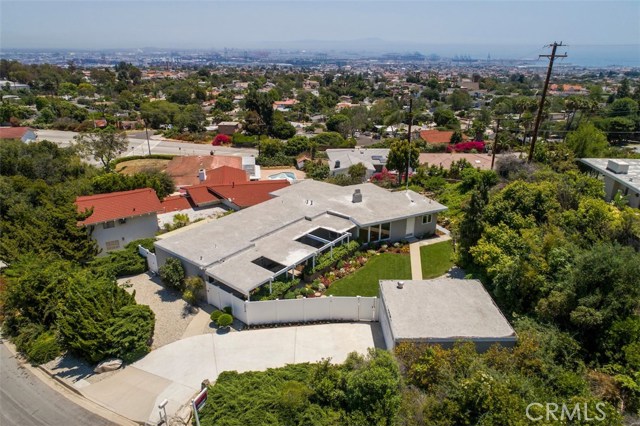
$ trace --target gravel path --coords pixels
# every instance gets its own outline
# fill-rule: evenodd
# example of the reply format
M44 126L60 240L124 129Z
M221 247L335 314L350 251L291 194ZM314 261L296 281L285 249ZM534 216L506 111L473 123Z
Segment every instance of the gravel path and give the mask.
M178 292L166 288L160 283L160 279L146 273L117 280L130 294L135 290L136 303L148 305L155 314L156 320L152 346L152 350L173 342L179 340L196 314L196 309L192 312L188 304L183 300Z

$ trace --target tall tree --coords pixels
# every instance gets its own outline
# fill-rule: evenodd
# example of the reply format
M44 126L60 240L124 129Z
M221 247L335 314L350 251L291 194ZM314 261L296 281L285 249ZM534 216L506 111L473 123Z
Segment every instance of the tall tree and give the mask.
M110 163L122 152L128 148L128 140L125 133L116 131L117 130L110 126L104 129L97 129L91 132L82 133L76 137L78 151L83 155L91 155L97 161L101 162L106 171L110 171Z
M389 170L394 170L398 171L398 176L399 182L401 182L403 173L406 169L406 166L408 161L411 168L415 170L419 165L419 156L420 152L418 148L413 144L409 147L409 141L405 140L398 140L391 143L389 155L386 166ZM406 176L404 181L408 180L408 176Z
M575 131L567 133L567 145L574 153L577 158L600 157L608 146L607 138L605 134L599 130L591 123L584 123Z

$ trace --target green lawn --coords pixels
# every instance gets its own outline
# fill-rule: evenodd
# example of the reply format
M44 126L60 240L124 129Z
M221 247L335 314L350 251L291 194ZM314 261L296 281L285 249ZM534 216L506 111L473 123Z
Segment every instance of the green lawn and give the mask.
M447 241L421 247L420 252L421 258L423 279L428 279L440 276L447 272L453 265L452 256L452 246L451 241Z
M383 279L411 279L411 265L409 255L399 254L385 253L370 258L366 265L361 268L351 275L344 278L333 283L326 292L327 295L342 296L378 296L379 286L378 280Z

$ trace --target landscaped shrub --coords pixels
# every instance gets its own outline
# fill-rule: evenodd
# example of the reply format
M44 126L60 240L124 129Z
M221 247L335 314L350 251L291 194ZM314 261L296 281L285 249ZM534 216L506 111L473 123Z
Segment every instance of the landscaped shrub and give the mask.
M231 144L232 140L228 135L222 134L217 134L211 143L211 145L216 146L226 145Z
M220 310L214 310L210 315L210 317L211 321L217 323L217 321L220 316L224 314L224 312Z
M53 331L47 331L47 332L40 334L37 338L32 341L30 346L27 351L26 354L30 362L34 364L44 364L56 358L62 352L59 344Z
M173 258L169 258L164 265L159 268L159 274L164 285L177 290L183 290L184 286L184 278L185 274L184 269L179 259Z
M285 294L292 288L299 284L299 280L292 280L288 281L275 281L271 283L271 286L267 283L258 288L255 292L251 294L251 300L254 301L268 300L283 299Z
M96 258L89 264L89 267L99 274L106 274L117 278L125 276L143 273L147 270L147 264L146 259L139 254L138 249L138 244L148 249L153 247L154 238L144 239L134 241L126 245L124 249L112 252L110 252L107 256Z
M106 330L108 338L111 343L111 348L109 355L119 358L128 363L130 363L146 355L149 351L149 346L153 335L154 329L155 315L147 305L130 305L124 307L117 312L111 322L111 326Z
M348 243L333 249L333 256L330 250L317 257L316 260L315 267L311 268L309 264L305 271L308 274L313 274L326 268L346 257L356 252L360 248L360 243L356 241L352 241Z
M183 293L183 297L189 304L194 305L197 303L197 298L199 293L203 291L205 287L204 281L200 277L196 276L192 276L185 278L184 283L185 289Z
M216 322L218 326L218 327L223 328L229 327L233 322L233 317L229 314L223 313L225 314L220 315L217 320Z

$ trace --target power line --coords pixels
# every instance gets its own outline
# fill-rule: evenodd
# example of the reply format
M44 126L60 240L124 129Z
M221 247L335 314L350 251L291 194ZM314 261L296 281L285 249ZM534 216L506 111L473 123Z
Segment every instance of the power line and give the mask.
M558 46L564 46L561 41L558 45L555 41L552 46L552 51L551 55L539 55L539 57L549 57L549 64L541 98L540 103L538 109L535 125L528 158L527 162L531 163L533 159L534 149L541 120L544 107L544 104L549 84L549 82L553 66L554 60L559 57L567 57L566 53L563 55L556 55L556 51Z

